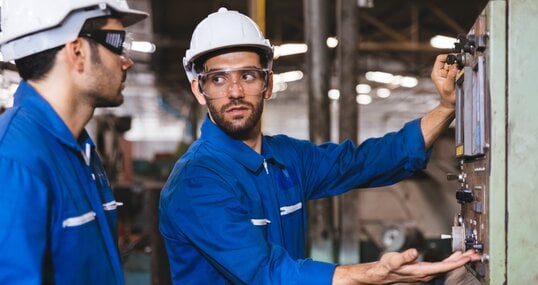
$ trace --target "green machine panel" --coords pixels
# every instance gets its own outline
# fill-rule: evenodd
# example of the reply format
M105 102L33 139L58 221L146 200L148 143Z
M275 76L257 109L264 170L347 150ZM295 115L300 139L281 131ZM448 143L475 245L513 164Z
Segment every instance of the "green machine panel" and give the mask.
M467 266L468 272L473 275L477 283L488 284L538 284L538 267L534 263L538 255L538 189L536 177L538 173L538 87L538 57L535 48L538 44L538 0L491 0L467 34L459 36L455 46L454 54L450 58L451 63L459 65L460 69L456 82L457 99L455 154L460 166L460 173L448 175L448 179L457 179L461 186L455 190L455 197L461 205L460 210L455 216L453 229L451 234L453 250L475 249L482 254L483 260Z

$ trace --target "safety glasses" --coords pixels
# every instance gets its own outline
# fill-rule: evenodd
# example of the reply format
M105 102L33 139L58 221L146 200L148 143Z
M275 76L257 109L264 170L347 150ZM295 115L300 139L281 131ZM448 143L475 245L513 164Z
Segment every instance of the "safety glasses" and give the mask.
M253 68L233 68L229 69L221 69L204 72L198 74L198 86L202 94L211 99L216 99L228 96L230 91L233 86L238 85L245 96L261 95L267 88L269 69Z
M100 44L114 53L121 56L128 56L128 52L130 51L132 41L125 31L115 30L95 30L93 31L82 31L79 35L80 37L84 37L92 40Z

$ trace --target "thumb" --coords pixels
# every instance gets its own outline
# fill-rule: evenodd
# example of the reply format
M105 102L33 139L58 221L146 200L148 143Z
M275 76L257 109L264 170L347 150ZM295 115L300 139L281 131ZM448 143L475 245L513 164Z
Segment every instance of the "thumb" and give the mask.
M394 269L396 269L406 264L408 264L414 262L418 257L418 252L415 248L411 248L399 254L396 254L392 256L389 261L389 266Z

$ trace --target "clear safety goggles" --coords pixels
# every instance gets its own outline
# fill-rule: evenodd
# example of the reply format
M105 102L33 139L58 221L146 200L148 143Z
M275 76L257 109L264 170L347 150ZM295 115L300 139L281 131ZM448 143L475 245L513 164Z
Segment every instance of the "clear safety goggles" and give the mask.
M131 49L132 43L132 39L129 34L126 33L126 31L116 30L95 30L91 31L83 31L78 35L92 40L95 42L100 44L112 52L118 55L122 56L129 57L129 53Z
M198 74L198 82L199 88L202 94L211 99L215 99L228 96L233 87L237 85L241 92L246 96L259 95L266 91L267 88L269 69L253 68L232 68L230 69L221 69L204 72Z

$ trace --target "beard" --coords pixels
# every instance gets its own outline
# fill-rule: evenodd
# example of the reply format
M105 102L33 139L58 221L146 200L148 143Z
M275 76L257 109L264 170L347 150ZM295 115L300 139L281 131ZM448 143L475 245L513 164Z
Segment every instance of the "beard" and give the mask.
M223 131L233 138L241 140L247 140L259 135L260 121L263 111L264 99L260 100L255 104L238 99L233 99L231 102L223 106L218 110L209 100L207 104L210 114L216 125L220 127ZM246 118L242 117L236 117L231 120L227 120L225 116L228 109L235 106L247 106L251 111L250 115Z
M123 70L121 72L121 79L118 73L111 70L105 65L97 49L97 44L91 45L91 54L90 52L92 67L92 74L88 80L93 83L93 87L90 92L89 99L95 108L106 107L116 107L122 105L124 101L124 97L122 93L122 86L126 79L127 71Z
M118 85L119 78L109 75L108 72L102 70L98 70L98 76L94 80L94 86L93 93L90 97L92 101L94 107L98 108L103 107L116 107L122 105L124 101L124 97L122 93L122 86L125 81L126 77L126 72L123 73L122 78L120 83Z

